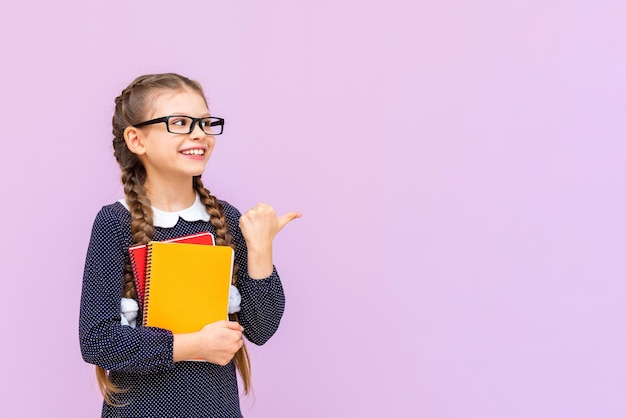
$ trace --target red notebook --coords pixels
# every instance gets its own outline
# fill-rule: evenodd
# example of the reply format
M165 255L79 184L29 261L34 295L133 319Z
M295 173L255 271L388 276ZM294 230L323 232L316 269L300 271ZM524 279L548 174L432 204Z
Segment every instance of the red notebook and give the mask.
M147 253L147 245L143 244L130 247L128 249L135 282L135 286L138 298L139 305L143 307L145 288L146 265ZM214 237L212 233L208 232L200 233L176 238L162 242L176 242L193 244L214 245Z

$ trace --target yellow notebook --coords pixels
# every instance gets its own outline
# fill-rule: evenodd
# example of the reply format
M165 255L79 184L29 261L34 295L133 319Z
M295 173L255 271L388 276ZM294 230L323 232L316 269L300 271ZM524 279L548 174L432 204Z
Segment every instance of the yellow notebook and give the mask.
M150 242L148 246L145 291L145 298L143 314L143 325L164 328L176 333L185 333L197 331L207 324L228 318L228 303L234 258L234 252L232 247L165 242Z

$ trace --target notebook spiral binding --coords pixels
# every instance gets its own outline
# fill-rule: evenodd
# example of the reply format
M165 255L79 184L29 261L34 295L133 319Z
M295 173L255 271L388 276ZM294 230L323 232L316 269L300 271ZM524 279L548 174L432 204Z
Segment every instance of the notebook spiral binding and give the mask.
M136 278L139 276L139 273L137 264L136 259L133 253L129 251L129 257L133 276L133 280L135 284L135 289L140 307L143 303L143 296L144 298L142 286L138 283Z
M152 256L152 242L147 243L146 264L146 268L144 288L143 295L143 325L146 326L148 322L149 311L150 287L150 276Z

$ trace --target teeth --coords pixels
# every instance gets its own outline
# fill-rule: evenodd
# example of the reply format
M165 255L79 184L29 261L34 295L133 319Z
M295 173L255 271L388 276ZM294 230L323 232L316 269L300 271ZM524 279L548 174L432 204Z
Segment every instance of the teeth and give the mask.
M190 150L186 150L182 152L184 155L188 155L199 156L204 155L204 150L198 149L192 149Z

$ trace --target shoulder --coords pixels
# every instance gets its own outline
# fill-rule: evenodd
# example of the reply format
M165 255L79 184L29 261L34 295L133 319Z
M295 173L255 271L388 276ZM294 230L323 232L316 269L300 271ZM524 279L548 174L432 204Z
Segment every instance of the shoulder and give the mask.
M112 223L130 222L130 213L120 202L116 202L111 204L103 206L99 211L96 216L95 222L106 223Z
M111 233L120 234L124 230L129 228L131 220L129 211L119 202L117 202L104 206L98 211L93 224L93 233Z
M238 221L241 216L241 212L234 206L227 201L218 199L218 202L222 207L224 211L225 216L230 220L231 219Z
M224 215L232 233L236 235L240 234L239 229L239 221L241 217L241 212L234 206L227 201L218 199L218 203L222 206Z
M121 203L117 202L112 204L104 206L98 211L93 224L91 235L91 242L90 247L99 248L108 248L112 246L126 247L132 244L132 235L130 232L130 225L131 221L129 212L124 207Z

